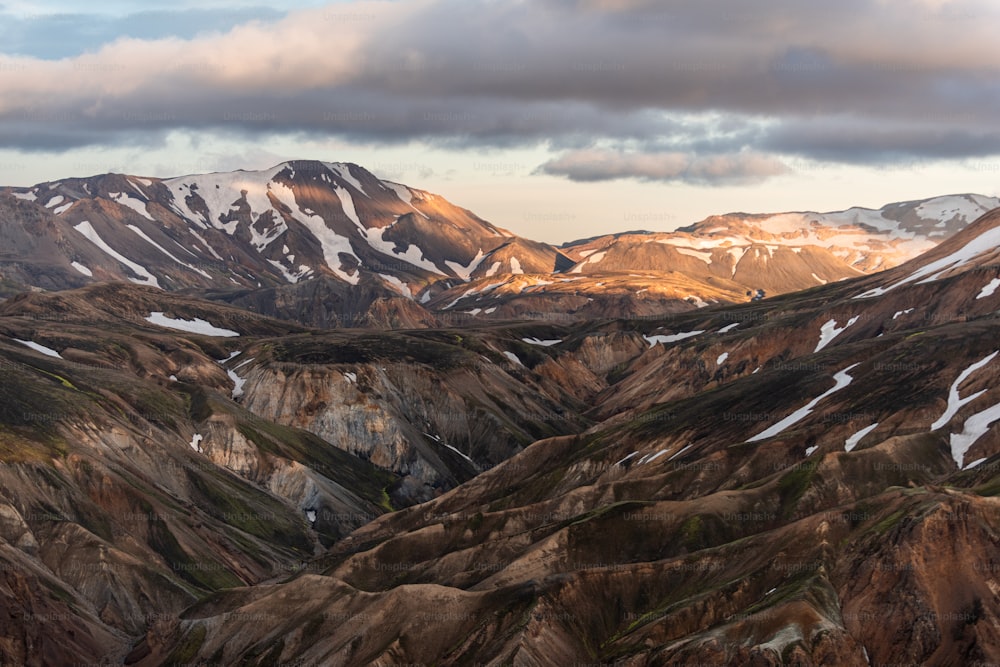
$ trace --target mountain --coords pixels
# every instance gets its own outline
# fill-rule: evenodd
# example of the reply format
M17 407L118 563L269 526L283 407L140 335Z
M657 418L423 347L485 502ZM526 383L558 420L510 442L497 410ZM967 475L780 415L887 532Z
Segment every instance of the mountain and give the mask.
M633 232L596 237L562 245L559 250L576 263L561 275L519 275L486 277L437 293L427 304L434 312L461 319L544 319L559 317L566 321L607 317L635 318L674 313L714 304L741 302L759 289L772 296L847 279L889 268L932 248L963 229L972 220L1000 204L1000 200L976 195L957 195L888 205L876 211L856 208L834 213L790 213L770 215L720 215L670 233Z
M419 329L411 332L309 329L217 303L127 283L108 283L52 293L24 293L0 304L0 573L1 661L5 664L66 664L81 660L118 664L147 629L220 589L284 579L338 540L381 513L431 499L507 459L539 439L581 431L590 425L582 399L527 371L547 355L521 338L552 333L513 325L490 332Z
M1000 432L997 294L1000 212L992 212L917 259L887 271L747 304L703 308L666 317L554 325L525 324L499 335L510 345L519 340L538 353L527 359L508 347L526 378L580 398L593 425L578 432L546 437L431 501L382 515L358 529L284 581L220 591L148 631L126 659L127 664L158 664L172 660L259 664L286 662L329 664L715 664L728 665L989 664L1000 659L1000 598L996 593Z
M435 195L379 178L354 164L291 161L265 171L242 171L157 179L114 174L42 184L26 189L9 189L0 206L7 257L1 265L5 282L49 289L68 289L99 281L122 280L169 290L226 290L238 302L240 290L263 288L279 292L292 303L310 300L316 286L297 287L313 279L324 281L323 293L337 303L336 316L348 311L365 313L375 300L390 301L408 318L431 318L404 302L439 281L467 281L487 255L495 252L501 265L514 247L524 252L510 260L531 272L547 272L567 263L555 248L522 240Z
M858 208L829 213L731 214L714 216L671 233L634 233L603 236L562 245L561 250L578 262L573 272L649 270L664 266L684 266L685 271L732 278L744 284L757 284L779 293L799 288L808 267L819 267L811 275L813 285L889 268L927 251L985 213L1000 206L1000 199L970 193L888 204L877 210ZM798 263L789 253L800 255Z
M471 317L490 319L541 317L559 310L577 319L598 316L644 316L689 310L702 304L743 301L747 292L762 289L772 296L896 265L943 240L999 201L977 195L960 195L829 214L732 215L715 217L672 233L635 233L598 237L557 247L521 238L434 194L377 177L357 164L291 160L267 170L204 174L163 179L114 174L67 179L24 188L5 188L0 197L0 297L29 289L62 290L113 280L206 296L263 314L313 326L431 327L457 318L450 305L465 292L478 290ZM504 276L513 276L518 291L482 289ZM648 294L639 307L604 286L615 283L627 294ZM570 295L558 275L575 281ZM672 289L655 290L661 281Z

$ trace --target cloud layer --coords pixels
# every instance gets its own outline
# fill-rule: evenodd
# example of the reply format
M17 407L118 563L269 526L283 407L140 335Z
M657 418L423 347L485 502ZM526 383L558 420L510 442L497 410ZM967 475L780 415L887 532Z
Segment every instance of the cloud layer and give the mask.
M721 0L692 3L675 0L540 0L531 3L458 0L402 0L398 2L352 2L293 12L279 20L251 21L225 32L186 37L120 38L90 53L59 60L0 55L0 143L27 150L59 150L77 146L156 142L174 128L246 134L305 133L373 142L433 141L437 145L510 146L544 144L560 154L540 170L578 180L629 178L707 183L751 182L784 172L779 155L864 165L895 160L985 156L1000 153L1000 58L993 32L1000 14L987 0L849 0L830 4L780 0L751 8Z
M786 165L772 157L747 152L730 154L698 155L673 152L661 153L630 153L602 150L581 150L570 152L541 166L540 170L548 174L564 176L575 181L598 181L631 178L647 181L680 182L697 185L714 184L734 185L755 183L789 171Z

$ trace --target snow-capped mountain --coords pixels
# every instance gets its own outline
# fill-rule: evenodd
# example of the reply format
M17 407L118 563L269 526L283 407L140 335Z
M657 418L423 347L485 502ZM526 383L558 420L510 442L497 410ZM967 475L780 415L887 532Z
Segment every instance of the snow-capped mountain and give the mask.
M566 244L561 249L578 263L572 272L590 272L648 268L668 263L704 273L758 284L782 291L780 275L767 276L760 264L779 259L778 253L785 255L786 271L802 274L806 265L819 267L812 279L817 284L846 277L848 271L867 273L893 267L932 248L990 210L1000 206L1000 199L974 194L959 194L914 201L887 204L879 209L854 208L830 213L800 212L769 214L733 213L711 217L671 233L639 233L604 236ZM807 250L812 255L803 262L795 262L790 253L801 254ZM699 268L691 259L702 262Z
M23 293L0 304L0 597L5 633L0 663L39 664L412 664L826 664L986 664L1000 661L1000 597L995 595L1000 491L1000 318L1000 215L997 209L916 259L882 272L757 302L616 320L469 323L468 327L409 331L309 328L174 291L119 282L49 293ZM551 320L587 280L626 303L645 299L629 290L644 279L664 294L672 279L668 272L548 275L508 272L502 267L431 298L443 313L469 309L483 294L548 292ZM494 262L523 261L519 241L507 239ZM285 289L337 283L362 291L335 275L286 284ZM58 226L36 246L59 249Z
M430 192L377 177L357 164L291 160L267 170L199 174L163 179L114 174L63 180L0 192L0 295L36 288L58 290L116 279L167 290L193 290L254 311L317 326L339 325L426 326L456 314L491 319L547 317L557 311L572 318L642 316L681 311L712 304L745 300L745 295L761 289L769 296L838 281L894 266L934 247L1000 201L979 195L956 195L888 205L878 210L855 208L836 213L727 214L667 233L638 232L595 237L558 247L521 238Z
M70 179L9 191L18 202L6 201L13 237L31 235L28 229L17 230L17 220L35 225L42 219L59 241L45 253L52 286L72 286L90 281L117 279L167 289L186 287L258 287L291 284L326 275L351 286L374 281L390 292L410 298L439 280L467 280L477 272L486 257L516 237L434 194L378 178L356 164L293 161L265 170L206 174L159 179L112 174L83 179ZM559 259L557 251L537 243L539 247L521 257L522 271L553 271ZM35 249L23 239L19 245Z

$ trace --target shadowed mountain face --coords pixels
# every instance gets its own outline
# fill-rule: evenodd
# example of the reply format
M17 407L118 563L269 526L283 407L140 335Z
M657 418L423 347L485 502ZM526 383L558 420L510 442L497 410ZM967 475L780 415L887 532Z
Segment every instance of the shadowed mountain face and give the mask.
M356 164L292 160L267 170L193 175L162 179L113 174L70 179L0 192L0 294L12 294L29 287L55 291L111 280L200 294L261 313L311 326L371 326L401 328L437 325L455 319L539 318L556 311L567 314L567 320L673 313L715 303L743 301L748 290L780 294L848 278L895 265L933 247L1000 202L980 195L961 195L888 205L879 210L853 209L839 213L717 216L675 232L611 235L554 246L521 238L432 193L380 179ZM468 318L449 306L459 295L516 275L520 290L480 291ZM648 293L650 279L671 283L672 289L648 294L636 309L622 302L616 290L603 289L609 278L627 293ZM557 275L574 280L572 299Z

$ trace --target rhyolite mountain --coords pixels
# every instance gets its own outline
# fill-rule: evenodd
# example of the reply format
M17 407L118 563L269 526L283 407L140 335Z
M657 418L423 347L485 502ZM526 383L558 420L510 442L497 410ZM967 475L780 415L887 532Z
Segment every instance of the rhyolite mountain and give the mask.
M164 179L114 174L60 180L24 188L5 188L0 197L0 295L16 293L26 287L58 291L113 279L199 295L310 326L434 327L443 320L530 318L558 311L573 320L597 316L634 316L690 310L703 304L742 301L748 289L780 294L893 266L943 240L1000 201L978 195L960 195L832 214L732 215L716 217L672 233L614 235L556 246L523 239L434 194L377 177L357 164L291 160L267 170L201 174ZM521 276L503 289L489 288L502 276ZM457 297L475 288L476 304L467 299L457 308ZM622 294L646 294L637 306Z
M1000 302L1000 211L991 213L922 257L886 272L750 304L705 309L654 320L597 322L519 332L545 355L525 363L530 372L586 398L595 425L579 433L546 438L431 502L385 514L354 532L286 581L219 592L152 630L127 658L127 664L157 664L174 659L229 663L390 664L853 665L874 664L987 665L1000 659L1000 563L1000 427Z
M171 290L152 267L124 282L99 282L61 291L18 293L0 304L0 662L16 664L301 664L734 665L987 664L1000 661L1000 319L1000 212L995 210L896 267L750 303L697 305L640 317L488 321L443 316L496 291L547 288L559 298L591 303L573 287L573 277L604 284L625 313L646 293L629 294L629 278L668 294L690 279L662 271L589 273L578 264L555 275L510 272L442 278L457 283L421 305L439 323L402 330L326 329L268 317L217 299L218 284ZM368 270L343 264L324 281L359 288ZM497 310L541 308L524 300L488 306ZM72 259L94 272L97 255ZM232 289L250 299L257 288L245 283ZM43 234L37 247L64 248ZM115 208L99 197L83 205Z

